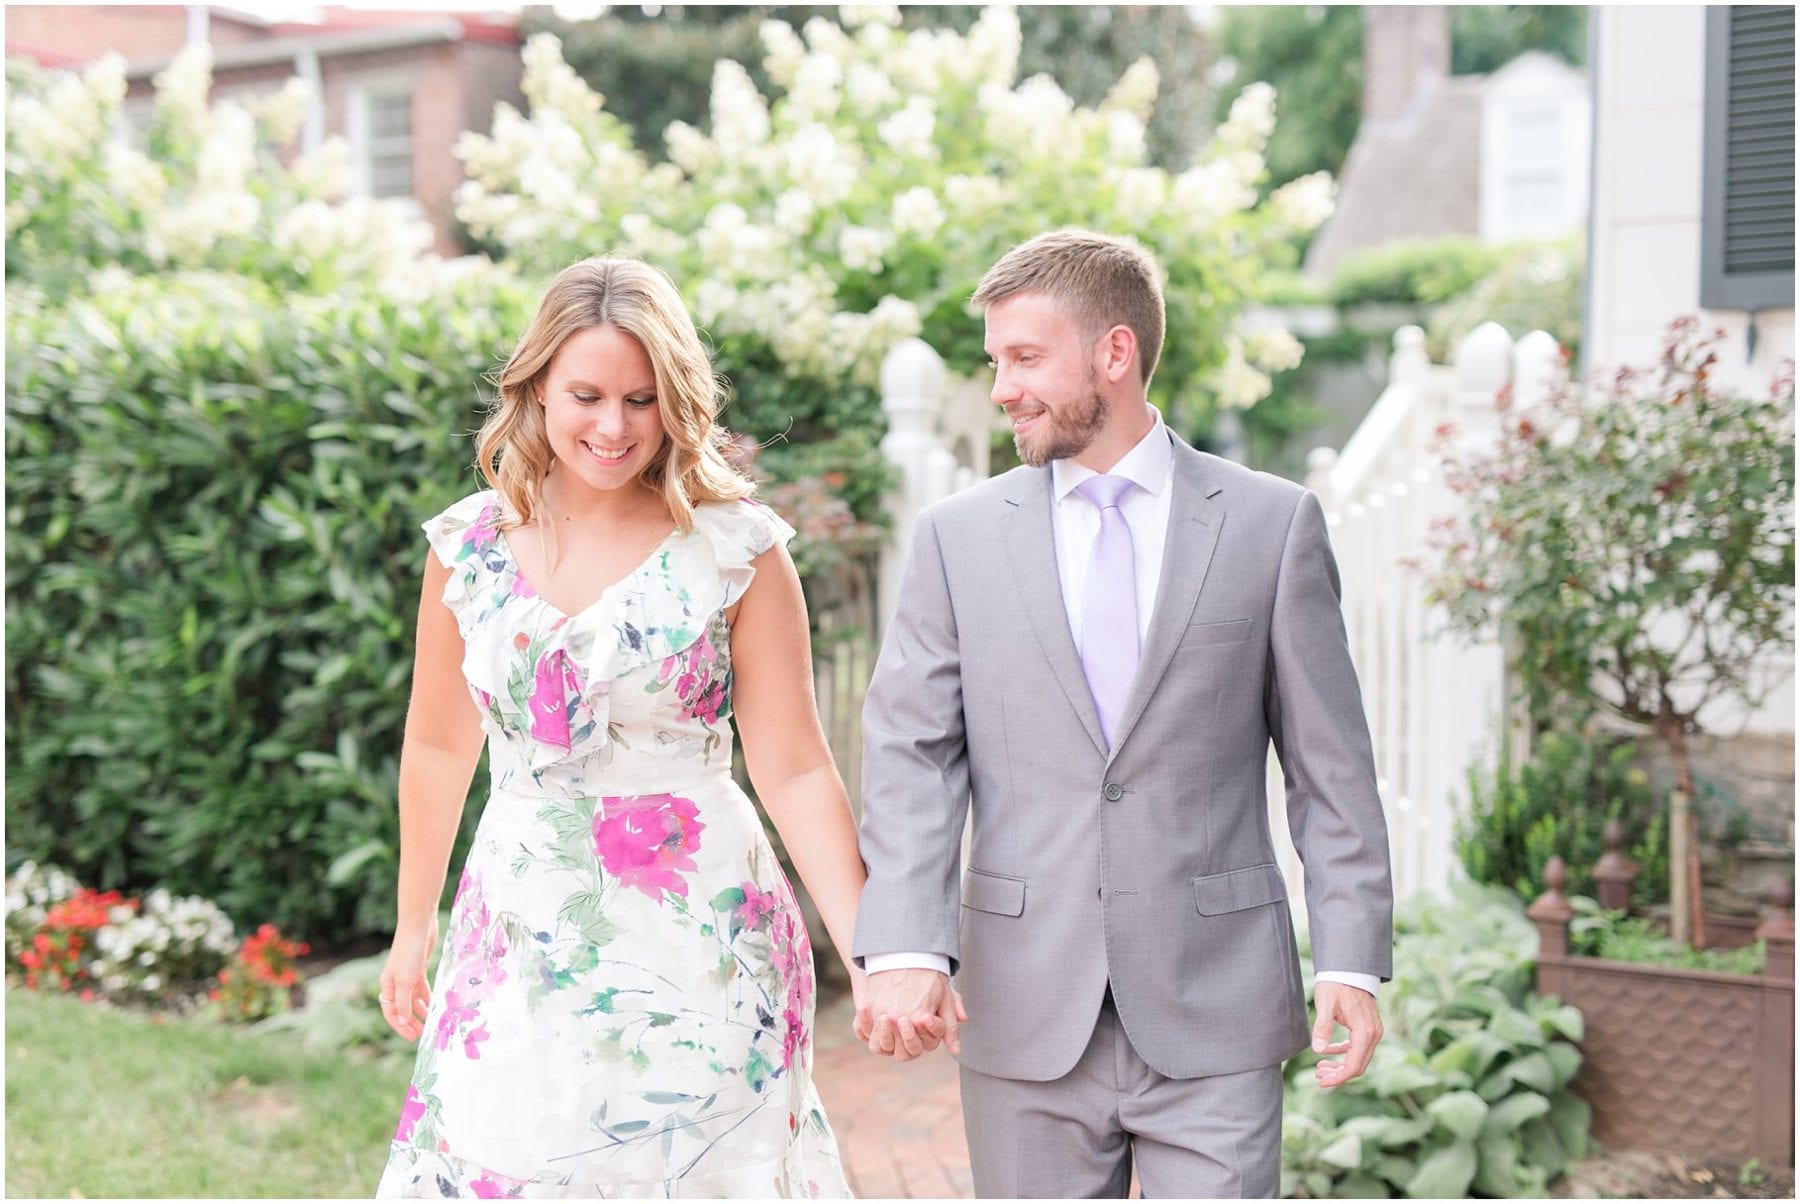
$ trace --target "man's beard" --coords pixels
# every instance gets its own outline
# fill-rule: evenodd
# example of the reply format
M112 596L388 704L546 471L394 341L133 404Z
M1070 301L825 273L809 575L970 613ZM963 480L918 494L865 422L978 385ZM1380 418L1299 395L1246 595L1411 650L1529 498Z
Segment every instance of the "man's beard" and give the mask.
M1043 424L1049 429L1035 438L1039 441L1035 446L1016 433L1014 440L1015 449L1022 463L1034 468L1042 467L1054 460L1073 458L1085 450L1105 425L1106 405L1100 393L1096 390L1089 392L1085 403L1077 402L1064 414L1046 407ZM1090 389L1093 383L1090 375Z

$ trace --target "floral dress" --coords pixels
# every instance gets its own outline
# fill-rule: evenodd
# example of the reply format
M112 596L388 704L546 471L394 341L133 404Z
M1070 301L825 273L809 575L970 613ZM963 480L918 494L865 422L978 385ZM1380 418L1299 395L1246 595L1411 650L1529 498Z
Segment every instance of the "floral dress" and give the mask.
M752 803L732 780L730 608L752 581L751 559L794 531L764 506L750 501L697 506L691 534L672 533L640 566L577 615L565 615L538 596L509 551L497 496L489 490L463 499L423 525L436 555L452 570L444 592L466 644L462 668L486 731L493 786L457 889L414 1070L378 1196L847 1197L838 1151L810 1077L814 982L808 932Z

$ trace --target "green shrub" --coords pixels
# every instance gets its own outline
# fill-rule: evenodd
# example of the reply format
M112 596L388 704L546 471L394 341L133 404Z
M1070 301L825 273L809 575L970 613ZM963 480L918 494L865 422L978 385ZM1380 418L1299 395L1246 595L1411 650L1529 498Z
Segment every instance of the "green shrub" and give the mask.
M1582 320L1582 299L1585 262L1584 242L1578 237L1551 243L1522 243L1506 248L1492 271L1470 288L1436 306L1426 323L1428 352L1435 362L1448 362L1463 339L1481 323L1496 321L1516 338L1537 328L1547 331L1571 358L1578 355Z
M476 486L467 434L480 420L479 380L524 325L531 296L504 273L422 264L406 289L359 287L333 297L286 295L239 277L208 274L138 279L59 309L8 305L7 806L9 860L34 858L131 892L158 886L214 899L244 925L262 921L321 944L388 929L393 910L397 766L424 544L416 523Z
M1308 1052L1290 1064L1285 1094L1282 1145L1283 1195L1315 1197L1486 1197L1545 1196L1548 1183L1588 1150L1589 1106L1567 1088L1581 1062L1582 1019L1577 1009L1531 993L1537 938L1518 901L1503 891L1461 884L1448 897L1416 896L1397 909L1394 978L1381 989L1385 1035L1365 1076L1327 1092L1312 1080L1318 1057Z
M1647 907L1667 900L1668 858L1665 820L1643 771L1631 765L1636 745L1624 738L1551 731L1540 736L1529 760L1522 764L1471 765L1467 775L1471 810L1460 820L1456 851L1472 881L1510 888L1528 902L1546 890L1542 871L1552 856L1561 855L1568 869L1567 893L1592 893L1592 870L1605 851L1603 831L1608 820L1619 818L1626 830L1625 852L1641 867L1634 886L1634 903Z
M1328 288L1331 301L1340 306L1373 303L1433 305L1462 293L1493 271L1501 261L1500 252L1470 237L1460 236L1385 244L1349 254L1339 263Z
M1676 944L1649 917L1628 915L1617 910L1603 910L1594 899L1576 894L1568 900L1577 913L1570 925L1570 951L1576 955L1626 962L1745 975L1762 974L1767 957L1764 941L1733 949L1698 949Z

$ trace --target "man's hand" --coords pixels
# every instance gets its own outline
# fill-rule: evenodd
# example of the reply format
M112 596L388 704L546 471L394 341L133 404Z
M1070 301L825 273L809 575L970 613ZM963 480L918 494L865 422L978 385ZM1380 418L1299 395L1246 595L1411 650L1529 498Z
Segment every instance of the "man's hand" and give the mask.
M1316 1021L1313 1028L1313 1051L1322 1055L1345 1054L1341 1060L1322 1060L1315 1066L1315 1079L1323 1089L1340 1086L1362 1075L1367 1068L1383 1031L1375 998L1364 990L1339 982L1320 980L1315 983ZM1334 1027L1341 1024L1349 1031L1347 1041L1331 1042Z
M945 1043L953 1054L961 1053L957 1026L968 1019L959 995L950 987L947 976L934 970L908 968L883 971L868 975L867 1003L858 1008L855 1029L859 1039L864 1039L872 1052L906 1062Z

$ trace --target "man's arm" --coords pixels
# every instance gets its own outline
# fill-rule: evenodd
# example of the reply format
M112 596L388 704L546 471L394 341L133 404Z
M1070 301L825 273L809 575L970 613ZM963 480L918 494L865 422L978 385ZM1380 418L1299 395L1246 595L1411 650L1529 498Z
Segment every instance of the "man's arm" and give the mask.
M1332 1020L1350 1027L1349 1057L1339 1081L1347 1081L1365 1068L1380 1030L1372 996L1345 983L1354 974L1386 980L1392 974L1392 894L1386 828L1376 785L1372 749L1341 612L1339 579L1319 501L1307 491L1296 506L1285 541L1272 616L1266 711L1271 735L1285 774L1289 830L1305 868L1305 888L1315 968L1329 976L1315 997L1327 1040Z
M959 957L960 853L969 795L958 636L931 511L921 512L894 611L863 707L863 818L859 845L870 875L862 896L853 953L871 974L872 1049L908 1058L946 1038L955 1051L958 1010L947 980Z

